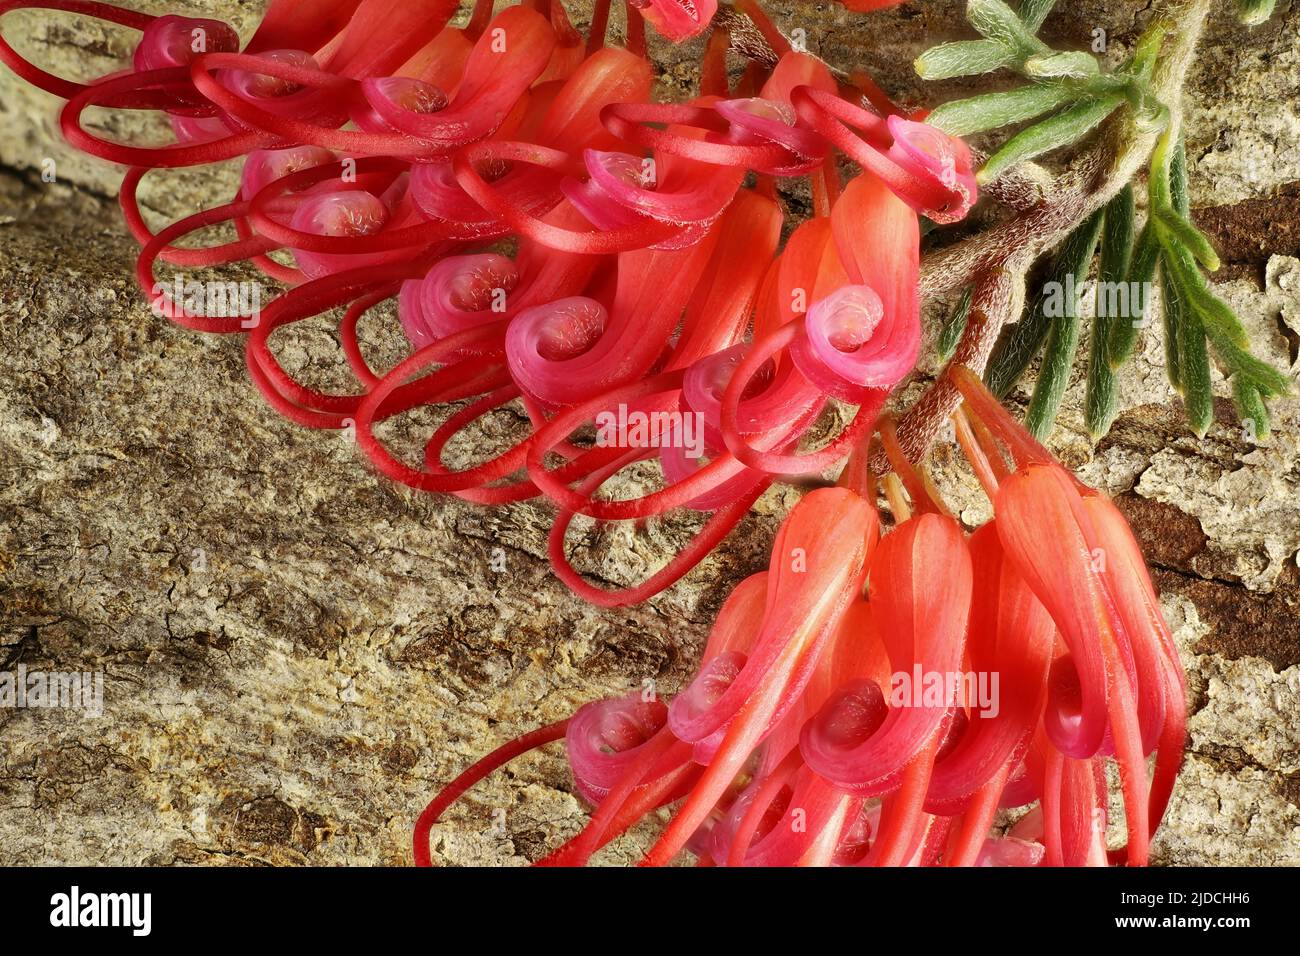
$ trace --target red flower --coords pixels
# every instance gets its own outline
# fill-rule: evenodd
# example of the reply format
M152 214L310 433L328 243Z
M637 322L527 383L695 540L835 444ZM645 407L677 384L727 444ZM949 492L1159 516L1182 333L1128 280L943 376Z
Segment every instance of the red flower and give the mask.
M712 20L717 10L717 0L629 0L629 6L634 8L666 38L678 43L702 33Z
M135 274L155 311L193 330L244 335L250 378L277 412L309 428L356 428L358 445L380 472L413 487L489 504L546 495L560 507L549 546L557 575L598 604L640 601L688 572L740 519L774 479L832 468L864 440L888 394L912 370L920 350L917 207L955 216L950 198L966 181L924 129L865 111L879 167L841 188L835 147L842 90L824 62L791 49L753 0L739 3L780 55L774 69L754 62L734 85L726 75L726 30L715 31L703 55L702 96L689 103L653 103L642 18L631 17L625 49L607 46L608 2L597 2L586 43L551 0L494 11L490 0L477 0L464 27L448 27L449 0L275 0L242 52L235 31L218 21L141 15L85 0L41 2L141 30L132 69L83 86L49 76L0 42L0 57L32 81L69 98L61 119L68 140L89 153L129 165L120 195L127 224L143 246ZM612 593L591 586L567 563L563 536L575 513L603 520L641 520L681 506L715 513L692 544L644 583ZM239 195L153 232L137 205L137 186L150 169L202 165L247 155ZM159 277L158 260L183 269L247 262L290 289L265 301L257 314L205 315L172 301ZM270 341L276 330L338 308L341 355L356 383L342 394L301 381L282 366ZM573 435L598 417L625 412L701 422L698 447L627 438L614 447L582 448ZM171 118L177 141L159 148L112 142L83 129L80 116L90 107L163 110ZM480 417L516 402L532 424L526 437L482 451L476 465L455 473L441 461L446 446ZM429 437L419 464L399 460L376 437L376 424L421 405L462 402ZM391 369L371 368L357 330L393 297L413 352ZM777 257L783 222L775 181L807 176L818 214ZM611 500L601 488L625 467L658 456L667 486L638 499ZM653 0L641 12L668 36L699 32L716 6ZM850 425L813 452L798 449L828 404L838 400L858 407ZM239 238L216 246L180 245L185 236L229 223ZM853 79L886 114L896 109L865 77Z
M771 571L744 581L722 608L695 680L666 707L636 699L587 706L569 724L570 758L579 790L597 805L587 829L544 862L577 865L656 807L682 800L644 862L664 865L684 848L718 865L1069 865L1142 864L1181 763L1186 692L1176 652L1132 534L1113 504L1077 484L964 369L956 379L982 424L976 434L960 419L961 441L994 501L998 516L968 539L910 464L893 459L902 482L885 485L898 524L876 544L876 516L864 499L847 490L813 492L791 512L773 550ZM1118 767L1130 839L1123 850L1106 850L1106 762L1113 758ZM428 831L449 802L440 797L421 818L415 834L417 860L428 861ZM1035 804L1007 835L991 834L997 809ZM477 775L518 751L511 744L452 785L457 794ZM889 422L881 430L887 451L898 453ZM996 434L1019 466L1008 472ZM923 513L911 518L902 485ZM1149 783L1145 757L1157 755ZM863 474L855 462L844 480Z

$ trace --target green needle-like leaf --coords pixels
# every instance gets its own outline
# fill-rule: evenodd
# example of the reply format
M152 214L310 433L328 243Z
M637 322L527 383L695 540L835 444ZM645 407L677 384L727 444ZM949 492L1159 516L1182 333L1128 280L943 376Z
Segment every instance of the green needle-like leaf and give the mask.
M1220 267L1221 263L1216 251L1210 242L1196 226L1172 209L1156 209L1155 214L1159 227L1166 231L1168 239L1186 248L1189 253L1208 270L1215 271Z
M1185 308L1177 289L1169 299L1168 307L1174 314L1174 324L1177 330L1185 405L1190 426L1197 437L1204 437L1213 423L1213 396L1208 348L1204 327L1196 314Z
M1025 56L1051 51L1007 4L1001 0L967 0L967 17L972 26L982 35L988 39L997 41L1023 52Z
M1226 367L1229 374L1233 376L1241 375L1251 381L1257 389L1267 397L1281 397L1295 394L1295 385L1285 374L1243 349L1213 326L1206 325L1205 332L1217 356Z
M1240 419L1250 438L1255 441L1267 439L1271 430L1271 417L1263 397L1258 389L1243 375L1234 375L1232 381L1234 398Z
M1117 283L1125 280L1129 271L1134 244L1135 228L1135 197L1131 185L1126 185L1106 207L1104 229L1101 246L1101 263L1099 277L1102 282Z
M1179 343L1178 316L1177 294L1162 261L1161 275L1161 307L1167 377L1175 390L1180 395L1184 395L1184 378L1182 368L1182 355Z
M1085 422L1091 436L1095 440L1107 434L1117 415L1118 405L1118 391L1115 370L1111 367L1107 358L1108 342L1111 330L1102 322L1094 322L1091 333L1087 387L1085 402Z
M1190 217L1190 193L1185 144L1181 136L1172 148L1169 160L1169 189L1170 203L1175 211L1184 218Z
M1050 434L1060 410L1079 343L1081 331L1081 319L1077 307L1069 310L1065 316L1054 320L1051 327L1043 359L1026 417L1026 427L1036 437L1043 440Z
M1078 51L1043 54L1031 57L1025 61L1024 70L1027 75L1038 78L1060 78L1087 79L1100 75L1100 67L1096 59L1088 53Z
M1107 205L1101 243L1101 259L1098 278L1097 309L1090 338L1089 362L1085 411L1086 424L1093 439L1099 438L1109 430L1117 413L1118 391L1114 369L1109 360L1111 341L1123 326L1132 327L1132 288L1119 285L1127 278L1134 241L1135 202L1132 188L1127 186ZM1121 298L1118 292L1124 292L1122 298L1130 304L1124 315L1110 315L1109 304Z
M1021 321L1007 328L1000 337L987 366L986 384L997 397L1004 397L1021 377L1047 337L1053 323L1064 320L1055 314L1057 304L1063 314L1078 313L1078 294L1094 255L1104 213L1100 210L1066 238L1053 259L1051 270L1028 311ZM1073 302L1064 301L1064 292L1073 285L1075 295Z
M1169 31L1169 24L1163 20L1157 20L1141 36L1129 61L1122 66L1118 72L1144 80L1149 80L1154 71L1159 55Z
M1055 5L1056 0L1022 0L1019 6L1018 16L1030 32L1036 34L1043 24Z
M968 321L973 298L973 287L966 288L957 306L942 327L937 344L937 353L942 362L947 363L952 357L965 331Z
M1157 142L1150 159L1148 183L1148 205L1150 209L1167 208L1174 207L1170 186L1173 145L1170 140L1170 131L1166 131Z
M1198 313L1208 329L1216 328L1241 348L1248 349L1250 342L1248 333L1232 309L1215 294L1202 274L1198 270L1190 253L1180 245L1162 240L1162 262L1166 270L1177 283L1184 299L1184 304Z
M1141 328L1145 326L1151 305L1153 283L1159 258L1160 246L1149 224L1140 233L1126 278L1126 283L1130 291L1130 314L1128 320L1114 323L1107 343L1109 363L1114 370L1120 368L1131 356Z
M999 398L1005 397L1019 380L1034 357L1040 350L1049 330L1050 324L1045 308L1047 293L1041 290L1021 320L1003 331L998 340L989 361L985 380L990 391Z
M1268 433L1266 398L1294 394L1294 385L1286 375L1251 354L1248 333L1230 306L1221 300L1198 268L1198 262L1213 270L1219 259L1208 241L1191 222L1186 153L1182 140L1173 141L1167 132L1152 154L1148 189L1151 214L1140 241L1133 271L1156 247L1160 264L1167 371L1172 385L1183 395L1192 429L1202 437L1213 422L1213 402L1210 381L1209 348L1231 382L1240 416L1261 434ZM1112 366L1126 354L1113 340L1109 347Z

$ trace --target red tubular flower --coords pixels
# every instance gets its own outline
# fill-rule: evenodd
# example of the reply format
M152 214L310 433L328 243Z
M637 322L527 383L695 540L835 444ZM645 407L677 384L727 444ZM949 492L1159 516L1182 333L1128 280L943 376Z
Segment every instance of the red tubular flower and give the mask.
M664 37L675 42L686 40L703 32L716 14L717 0L629 0L629 7L634 8Z
M1185 696L1182 668L1131 532L1112 504L1092 489L1083 489L988 394L969 370L957 369L954 380L990 429L1005 441L1020 466L994 493L999 536L1008 556L1055 621L1067 651L1053 662L1043 728L1052 745L1066 758L1080 760L1113 754L1120 768L1128 827L1127 861L1133 866L1146 863L1150 837L1167 802L1169 790L1181 759ZM1155 789L1148 780L1145 755L1158 748Z
M966 810L981 789L996 781L996 792L990 790L988 797L999 795L1007 777L998 774L1018 767L1027 751L1045 704L1048 671L1056 632L1055 623L1002 550L996 521L981 527L969 540L974 575L967 651L972 672L999 675L1000 686L1015 689L1001 699L997 714L964 723L956 732L951 745L936 764L926 799L926 812L950 814ZM973 830L981 836L990 828L997 800L985 800L986 818Z
M662 711L643 703L617 702L591 707L575 740L606 740L605 756L571 752L580 792L602 797L585 832L544 862L577 865L656 806L683 800L644 862L662 865L686 848L719 865L1142 865L1177 772L1184 740L1185 690L1177 655L1133 536L1111 502L1076 483L962 368L955 376L979 422L958 421L958 437L995 503L997 517L968 540L911 464L893 460L902 481L885 487L899 524L877 545L874 511L852 491L814 492L790 514L774 548L771 572L744 581L724 606L695 679ZM1106 849L1107 760L1118 764L1129 834L1124 850ZM991 832L998 807L1036 805L1006 835ZM808 558L806 579L785 562L788 555ZM993 436L1000 438L1019 467L1010 473ZM991 678L991 697L961 676ZM913 518L901 490L905 485L923 511ZM829 555L847 552L861 533L865 547L836 562ZM886 449L898 454L887 420L882 428ZM1146 754L1156 753L1153 780L1147 784ZM863 569L869 569L867 599L860 598ZM1077 662L1096 658L1096 674Z
M1101 553L1107 557L1107 569L1118 607L1128 633L1137 636L1136 664L1140 672L1145 671L1148 681L1157 679L1153 669L1163 678L1164 712L1155 743L1156 757L1149 797L1149 834L1153 835L1165 811L1182 761L1186 730L1186 679L1179 654L1164 618L1141 551L1126 520L1110 500L1099 494L1085 496L1084 505L1100 542ZM1143 727L1143 749L1149 751L1152 745L1153 723L1149 716Z
M909 673L918 664L925 673L947 674L957 671L962 660L972 586L970 557L961 530L952 520L928 513L911 519L885 538L873 559L870 582L873 616L886 644L894 672ZM895 789L902 772L936 736L956 701L946 700L937 705L892 709L877 732L846 747L842 712L853 698L837 699L834 710L806 726L801 742L804 758L814 770L848 790L872 796ZM835 735L824 734L826 724L834 725Z
M814 473L843 457L875 419L889 393L914 366L920 347L919 292L919 230L916 215L871 176L855 178L835 205L829 220L814 219L794 233L782 257L772 313L758 316L756 328L776 328L759 340L738 364L721 402L721 431L728 450L746 465L772 474ZM807 405L812 397L832 396L860 405L852 426L828 447L808 456L756 449L743 434L739 416L741 401L755 374L779 351L788 348L789 357L802 376L807 394L791 398L791 408Z
M690 783L685 800L644 862L653 866L671 860L723 800L730 806L732 781L758 745L796 708L847 608L858 595L879 528L875 511L863 498L840 488L812 492L790 513L774 545L772 571L747 580L726 603L710 639L701 670L689 689L671 703L666 727L649 737L644 729L625 737L643 750L622 765L623 778L615 783L598 768L611 764L580 758L587 790L609 784L608 791L586 831L547 862L579 863L683 784ZM827 801L826 825L843 823L839 796L823 794ZM424 814L416 840L427 840L428 813ZM624 705L608 705L620 712Z

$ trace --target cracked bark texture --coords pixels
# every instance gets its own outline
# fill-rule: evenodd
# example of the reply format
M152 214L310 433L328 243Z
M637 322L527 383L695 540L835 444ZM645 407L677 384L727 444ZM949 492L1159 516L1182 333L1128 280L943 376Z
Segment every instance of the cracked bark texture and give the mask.
M0 710L0 863L396 864L408 861L410 822L436 788L498 742L593 700L652 682L669 694L689 675L714 611L737 580L764 566L772 533L796 492L769 493L724 548L676 588L641 607L607 612L577 602L549 575L543 553L552 510L536 503L488 510L407 490L376 477L344 434L303 431L268 411L245 376L239 342L182 331L148 314L129 276L135 253L111 202L121 171L75 154L57 137L56 100L23 87L7 72L0 75L0 644L0 669L104 670L105 716L96 719L58 710ZM1142 541L1187 666L1192 697L1188 760L1154 853L1165 864L1300 864L1300 507L1300 407L1279 403L1273 439L1257 447L1240 432L1225 396L1207 439L1190 436L1163 376L1158 329L1123 376L1122 417L1096 448L1084 436L1077 381L1053 443L1065 461L1118 499ZM1283 0L1274 22L1249 32L1216 13L1188 90L1187 127L1196 218L1225 252L1218 289L1239 311L1266 358L1294 369L1300 331L1300 10ZM556 746L521 759L474 790L434 832L436 862L522 865L577 830L585 819ZM840 68L868 68L905 100L923 97L909 63L927 44L966 35L959 2L923 2L860 17L829 4L770 3L780 25L806 30L809 48ZM4 19L6 36L65 76L106 72L129 50L127 33L101 31L84 19L20 14ZM579 567L608 582L629 582L659 565L698 524L676 515L634 531L581 525L572 538ZM1044 35L1059 45L1081 47L1102 27L1118 59L1148 21L1148 2L1063 3ZM227 194L233 169L152 175L141 194L153 214L182 215ZM321 385L346 386L335 341L323 320L277 335L277 349L289 369ZM953 449L941 443L931 459L940 484L968 522L984 520L988 508ZM699 45L658 46L663 95L690 93ZM261 4L191 0L138 6L224 17L247 35ZM367 321L365 337L377 366L401 355L390 312ZM647 841L644 826L601 854L601 862L629 862ZM427 413L393 427L390 438L408 448L435 419ZM148 136L147 123L104 116L95 125L112 136ZM501 436L520 423L506 412L483 423L487 436ZM970 90L954 81L932 89L942 99ZM43 159L54 159L57 183L40 181ZM786 199L797 217L807 198L794 188Z

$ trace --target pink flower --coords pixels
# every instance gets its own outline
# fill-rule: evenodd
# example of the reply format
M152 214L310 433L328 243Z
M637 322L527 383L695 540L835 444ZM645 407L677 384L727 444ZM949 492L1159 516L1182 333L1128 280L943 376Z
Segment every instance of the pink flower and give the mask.
M696 36L703 32L712 20L717 10L717 0L631 0L629 5L639 10L642 16L665 38L677 42Z

